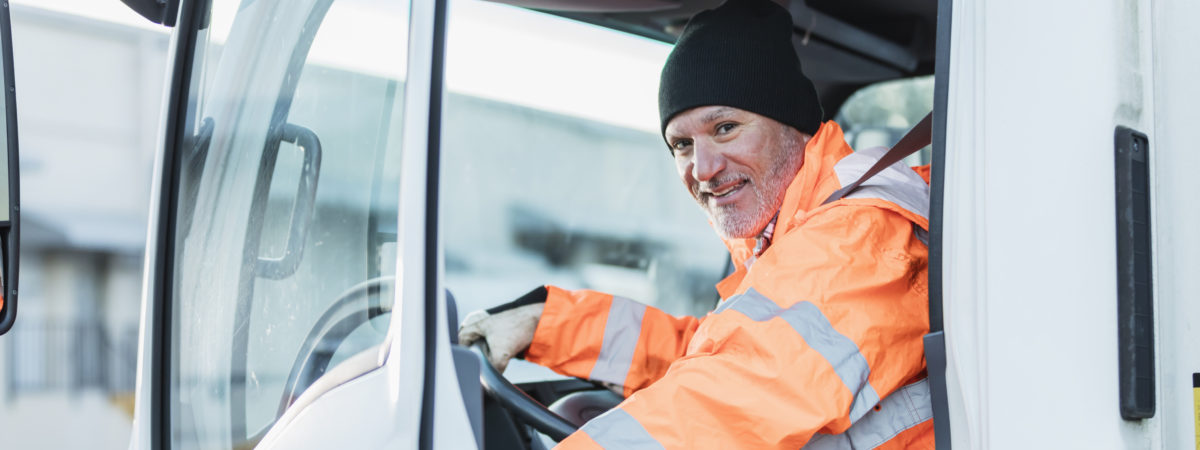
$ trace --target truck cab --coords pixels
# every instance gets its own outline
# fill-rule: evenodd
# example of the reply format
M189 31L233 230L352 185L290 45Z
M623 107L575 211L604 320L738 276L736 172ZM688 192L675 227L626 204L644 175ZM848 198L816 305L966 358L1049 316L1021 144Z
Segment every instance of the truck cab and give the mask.
M457 322L467 312L503 303L542 283L603 290L646 302L673 314L703 315L720 301L712 285L729 271L729 255L677 180L659 131L654 101L660 65L688 17L720 1L615 2L554 0L475 1L282 0L123 0L153 21L174 27L146 250L133 448L541 448L618 400L602 386L516 361L499 380L472 350L455 345ZM930 259L931 332L925 341L939 447L1092 447L1177 448L1193 445L1192 374L1199 372L1197 282L1200 211L1185 205L1200 183L1190 172L1200 160L1185 144L1200 72L1190 51L1200 34L1183 19L1200 13L1196 3L1179 0L1111 0L1102 2L818 1L791 0L795 46L822 99L827 119L840 122L854 148L891 144L930 110L934 113L933 145L909 163L932 163Z

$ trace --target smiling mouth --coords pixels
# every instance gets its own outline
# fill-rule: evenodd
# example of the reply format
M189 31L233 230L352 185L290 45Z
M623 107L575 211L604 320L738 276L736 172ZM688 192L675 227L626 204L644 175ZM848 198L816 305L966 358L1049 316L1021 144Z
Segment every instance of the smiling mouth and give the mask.
M744 186L748 183L747 179L740 182L730 186L721 190L716 191L712 192L713 196L718 198L725 197L734 192Z
M736 182L723 184L712 190L703 193L705 197L715 199L722 199L730 196L739 191L749 183L749 179L743 179Z

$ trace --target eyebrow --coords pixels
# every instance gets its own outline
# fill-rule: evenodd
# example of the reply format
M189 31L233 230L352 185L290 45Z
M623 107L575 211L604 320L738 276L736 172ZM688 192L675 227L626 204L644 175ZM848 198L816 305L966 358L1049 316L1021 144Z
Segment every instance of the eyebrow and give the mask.
M735 110L730 107L721 107L714 110L705 115L702 120L702 123L707 123L722 119L734 114Z
M701 123L706 124L734 115L736 112L735 108L724 106L722 106L710 112L701 118ZM668 132L665 136L669 142L684 137L680 135L674 134Z

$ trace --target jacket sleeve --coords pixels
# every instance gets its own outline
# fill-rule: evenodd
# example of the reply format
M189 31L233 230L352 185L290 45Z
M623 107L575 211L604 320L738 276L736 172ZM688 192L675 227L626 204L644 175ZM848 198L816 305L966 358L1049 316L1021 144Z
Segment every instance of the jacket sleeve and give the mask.
M622 385L626 396L659 379L671 363L682 356L701 320L691 317L675 317L655 308L624 298L589 290L570 291L547 285L547 299L526 359L566 375Z
M696 333L687 355L674 362L659 381L633 394L616 408L591 421L561 444L560 448L688 448L719 446L723 448L800 448L816 435L842 433L887 396L924 372L922 336L928 332L926 274L927 249L913 235L913 224L894 212L868 206L836 205L783 234L758 260L738 292L707 317Z

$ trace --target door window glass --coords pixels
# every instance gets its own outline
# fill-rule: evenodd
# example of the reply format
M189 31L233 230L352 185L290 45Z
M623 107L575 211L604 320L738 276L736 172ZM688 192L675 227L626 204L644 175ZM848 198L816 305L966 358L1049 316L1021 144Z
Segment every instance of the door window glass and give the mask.
M719 297L713 285L723 276L729 259L726 249L677 177L672 158L660 134L657 101L658 75L670 49L667 44L513 7L477 1L454 2L449 10L446 61L447 96L443 115L440 231L445 245L445 283L458 302L459 315L509 301L539 285L550 284L569 289L593 289L634 299L678 315L703 315L714 307ZM550 372L520 361L510 364L506 376L519 382L551 377Z
M276 420L317 378L359 352L377 352L387 332L396 255L401 109L404 93L408 8L406 3L365 0L248 0L214 2L208 25L200 32L186 122L193 128L180 153L171 292L169 423L173 448L252 448Z

